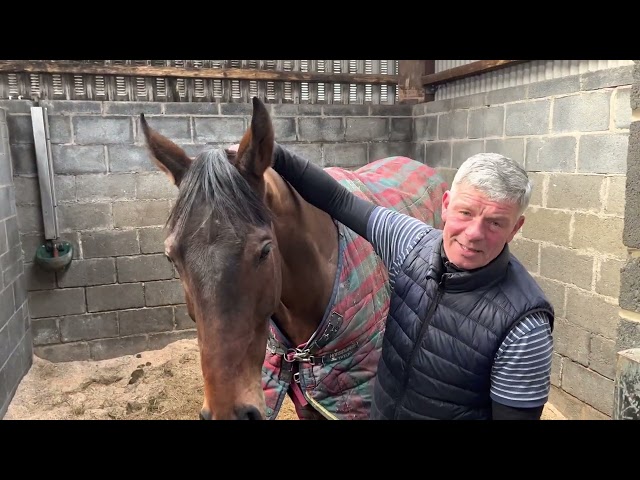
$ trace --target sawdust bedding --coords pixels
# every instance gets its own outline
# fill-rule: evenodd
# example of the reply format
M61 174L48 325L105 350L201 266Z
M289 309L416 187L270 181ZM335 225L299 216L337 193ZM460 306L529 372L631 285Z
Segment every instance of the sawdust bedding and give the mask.
M162 420L197 420L203 398L203 386L197 339L186 339L174 342L162 349L100 361L81 361L54 363L34 356L32 366L21 382L5 415L4 420L32 419L53 420L67 419ZM277 420L298 420L291 402L286 398ZM552 405L546 405L543 419L565 419Z

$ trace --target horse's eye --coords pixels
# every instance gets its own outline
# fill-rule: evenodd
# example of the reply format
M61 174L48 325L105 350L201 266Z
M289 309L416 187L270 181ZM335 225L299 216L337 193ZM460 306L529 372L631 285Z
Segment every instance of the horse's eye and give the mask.
M267 256L272 249L272 243L268 243L264 245L261 251L260 258L260 260L262 260L267 257Z

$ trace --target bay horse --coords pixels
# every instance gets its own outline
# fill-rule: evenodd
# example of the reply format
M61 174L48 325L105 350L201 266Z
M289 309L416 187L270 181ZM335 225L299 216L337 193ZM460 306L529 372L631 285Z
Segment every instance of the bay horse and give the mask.
M369 242L304 200L271 166L275 139L271 117L264 103L254 96L251 123L239 142L237 152L221 148L208 149L191 159L182 148L150 127L143 113L139 120L151 158L179 190L167 222L165 253L179 273L189 315L195 321L204 383L204 397L200 419L275 419L286 395L290 395L300 419L367 419L389 305L388 273ZM354 171L333 167L324 169L350 190L378 204L385 205L441 228L441 200L447 184L432 167L399 155L374 161Z

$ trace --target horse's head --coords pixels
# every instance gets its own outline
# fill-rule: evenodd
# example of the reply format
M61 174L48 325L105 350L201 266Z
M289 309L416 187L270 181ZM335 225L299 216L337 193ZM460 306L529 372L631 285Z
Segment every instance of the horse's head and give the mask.
M179 189L176 201L167 222L168 232L165 242L165 253L177 268L185 294L189 315L196 322L205 395L201 418L230 419L264 419L265 402L261 384L261 372L268 332L268 320L278 306L281 292L281 273L280 256L269 210L265 201L266 191L264 173L271 166L274 138L272 122L264 104L254 97L251 125L242 138L236 156L228 156L222 148L206 151L191 159L180 147L151 128L141 114L140 121L151 155L157 165Z

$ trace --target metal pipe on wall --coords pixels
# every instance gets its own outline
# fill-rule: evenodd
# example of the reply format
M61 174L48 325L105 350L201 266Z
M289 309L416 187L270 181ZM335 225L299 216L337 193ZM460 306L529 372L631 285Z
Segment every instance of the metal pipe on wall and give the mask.
M46 108L35 106L31 108L31 115L36 158L36 163L39 181L42 215L44 230L45 243L39 246L35 254L35 261L46 270L55 271L63 270L70 264L73 254L72 245L68 242L59 242L59 228L57 214L57 206L48 119Z
M58 238L57 203L55 193L54 176L51 153L51 149L48 120L45 107L31 107L31 115L35 148L37 169L39 181L42 212L44 227L45 239L50 240Z

